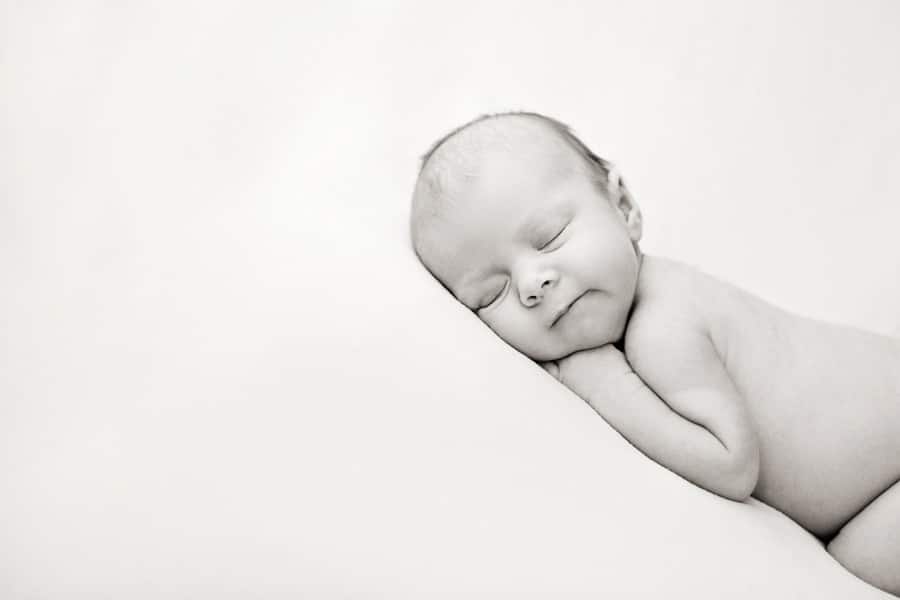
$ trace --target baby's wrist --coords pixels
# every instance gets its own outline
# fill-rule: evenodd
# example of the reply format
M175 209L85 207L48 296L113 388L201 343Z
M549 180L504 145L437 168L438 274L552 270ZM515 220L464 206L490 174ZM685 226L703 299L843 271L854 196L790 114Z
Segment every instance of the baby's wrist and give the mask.
M577 352L559 361L559 373L557 377L561 382L585 400L596 400L602 402L605 397L618 395L620 388L628 383L628 379L632 372L623 353L611 345Z

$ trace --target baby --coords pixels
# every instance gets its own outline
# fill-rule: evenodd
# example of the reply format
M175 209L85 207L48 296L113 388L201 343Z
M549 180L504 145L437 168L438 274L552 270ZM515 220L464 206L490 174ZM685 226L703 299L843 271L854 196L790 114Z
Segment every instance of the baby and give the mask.
M508 113L483 116L449 133L425 155L412 200L411 235L418 258L443 285L505 341L540 364L595 409L612 426L644 454L697 485L738 502L751 495L785 513L826 543L828 551L852 572L883 590L900 593L900 340L793 315L688 266L641 253L642 214L614 166L593 154L564 124L536 113Z

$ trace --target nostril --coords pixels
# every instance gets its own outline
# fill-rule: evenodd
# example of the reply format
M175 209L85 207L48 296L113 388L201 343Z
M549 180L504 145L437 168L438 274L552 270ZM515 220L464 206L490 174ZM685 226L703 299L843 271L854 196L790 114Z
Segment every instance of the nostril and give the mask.
M550 280L546 280L541 284L541 288L543 288L551 284Z

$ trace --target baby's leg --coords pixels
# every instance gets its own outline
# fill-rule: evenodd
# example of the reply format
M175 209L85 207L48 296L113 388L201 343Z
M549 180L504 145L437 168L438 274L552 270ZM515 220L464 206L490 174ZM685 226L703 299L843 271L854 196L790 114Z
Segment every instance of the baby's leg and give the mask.
M888 488L847 523L828 545L827 549L842 565L862 579L888 592L900 596L900 480Z

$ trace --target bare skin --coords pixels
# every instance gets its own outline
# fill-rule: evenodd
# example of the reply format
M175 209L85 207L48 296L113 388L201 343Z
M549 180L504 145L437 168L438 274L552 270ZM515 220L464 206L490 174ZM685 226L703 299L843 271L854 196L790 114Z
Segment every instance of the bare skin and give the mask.
M583 399L644 454L701 487L736 501L751 495L781 511L824 541L832 555L852 572L881 589L900 594L900 340L793 315L688 266L640 253L641 217L636 203L613 173L602 190L574 170L566 177L567 160L581 160L560 152L519 157L505 149L484 152L478 174L440 220L418 235L417 252L431 272L503 339L538 362Z
M720 362L734 388L733 400L744 406L758 443L758 474L752 486L752 496L780 510L825 542L830 553L852 572L887 592L900 595L900 348L900 340L793 315L735 287L674 261L644 256L632 314L624 339L625 355L610 346L579 352L546 367L611 421L633 444L641 435L632 433L641 428L648 437L661 435L652 421L655 412L640 408L641 424L623 420L611 395L628 394L619 402L652 403L654 398L674 411L688 412L664 393L658 394L628 382L630 377L674 388L681 374L660 371L683 369L683 353L703 352L690 341L699 330L715 350L710 359ZM715 370L701 358L698 363L703 371ZM705 383L695 380L690 384L694 390ZM665 457L661 464L674 464Z
M633 364L662 359L651 339L630 340L632 328L638 336L646 327L665 331L667 336L686 336L690 327L709 333L717 357L734 385L757 434L759 450L759 476L751 495L783 512L824 540L831 540L850 521L900 480L900 340L793 315L738 289L681 264L645 256L625 346ZM894 503L894 521L900 520L900 493L892 492L881 501ZM900 573L900 529L896 529L894 560Z

